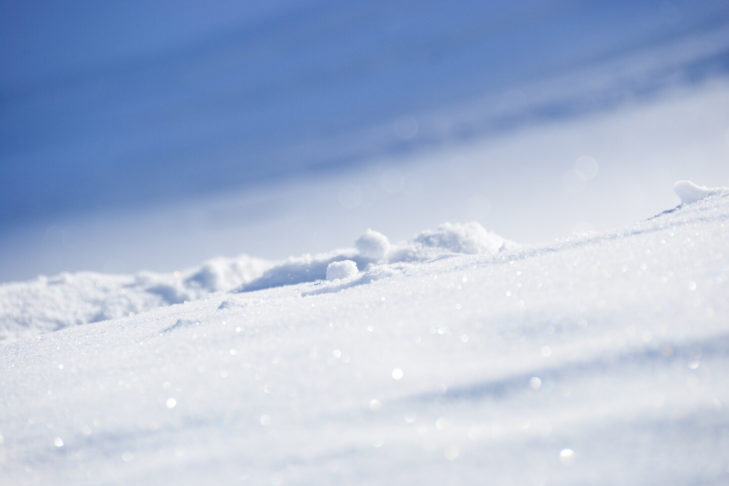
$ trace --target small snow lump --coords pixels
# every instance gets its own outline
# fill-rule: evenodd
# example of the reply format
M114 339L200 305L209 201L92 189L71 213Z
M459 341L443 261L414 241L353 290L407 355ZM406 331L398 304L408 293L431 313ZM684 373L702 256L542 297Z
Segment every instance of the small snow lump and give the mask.
M390 249L390 243L387 237L383 234L369 228L365 233L358 238L355 243L357 250L362 257L376 261L380 261L383 260Z
M682 204L690 204L711 196L722 194L726 194L729 190L728 188L720 187L711 188L697 185L691 181L683 180L681 181L677 181L674 185L674 190L675 192L681 200Z
M351 277L358 273L358 269L356 263L351 260L344 260L340 261L336 261L329 264L326 269L326 280L332 280L343 279Z

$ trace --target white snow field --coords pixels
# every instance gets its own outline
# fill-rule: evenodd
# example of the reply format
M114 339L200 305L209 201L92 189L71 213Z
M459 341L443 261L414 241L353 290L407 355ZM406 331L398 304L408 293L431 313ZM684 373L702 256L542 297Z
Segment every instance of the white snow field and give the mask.
M357 248L274 263L244 258L210 264L180 275L114 276L74 274L0 286L3 340L0 346L0 484L125 484L291 484L696 485L729 485L729 198L725 190L703 189L703 196L619 231L572 237L544 246L519 246L489 233L477 224L446 225L398 245L371 229L358 240Z

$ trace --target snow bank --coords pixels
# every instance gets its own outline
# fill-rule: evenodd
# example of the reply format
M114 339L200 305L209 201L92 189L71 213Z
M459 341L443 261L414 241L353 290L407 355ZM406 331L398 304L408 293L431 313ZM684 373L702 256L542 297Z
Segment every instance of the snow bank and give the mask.
M182 272L166 273L141 272L135 275L110 275L91 272L65 273L50 277L41 276L32 281L0 285L0 340L25 334L59 330L64 328L118 318L160 307L197 299L213 292L229 290L261 274L271 263L244 255L236 258L216 258L197 267Z
M315 256L307 255L291 258L270 268L258 278L244 284L237 289L239 293L320 280L329 279L327 271L329 266L343 260L351 260L359 270L368 271L374 265L393 264L407 262L421 262L452 254L470 254L493 255L511 248L517 248L516 244L488 231L475 221L463 224L446 223L433 230L423 231L410 241L396 245L391 244L386 236L373 230L369 229L355 241L356 249L341 250Z
M674 185L674 190L681 200L682 204L691 204L708 197L719 195L729 195L729 188L723 187L719 187L711 188L703 186L700 186L691 181L685 180L677 181Z
M108 275L90 272L66 273L52 277L40 277L33 281L0 285L0 340L25 334L59 330L64 328L118 318L160 307L198 299L214 292L229 291L246 292L321 280L336 280L354 277L361 270L366 272L357 283L370 282L384 275L380 269L371 274L373 266L409 262L421 262L451 254L474 254L493 255L513 246L511 242L485 230L480 224L472 222L464 224L446 223L431 231L422 232L409 242L393 245L384 234L369 229L356 240L354 249L339 250L317 255L304 255L290 258L276 264L246 256L235 258L216 258L188 271L167 274L144 272L133 275Z

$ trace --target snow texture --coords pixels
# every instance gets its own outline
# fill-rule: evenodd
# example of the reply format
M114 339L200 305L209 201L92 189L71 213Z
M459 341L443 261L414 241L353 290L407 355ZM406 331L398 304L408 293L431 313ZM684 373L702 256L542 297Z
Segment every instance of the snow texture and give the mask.
M39 334L23 333L0 344L0 484L391 484L608 485L683 484L724 485L729 483L729 387L725 376L729 365L729 196L716 193L621 230L568 238L542 246L516 246L472 225L446 225L379 253L358 249L270 264L245 259L234 273L222 262L184 274L176 284L169 276L66 275L1 287L3 319L38 316L47 322L36 331L102 311L124 315L105 322ZM325 281L328 266L346 260L354 261L361 272L348 279ZM262 290L227 291L241 279ZM139 314L125 315L134 298ZM33 328L37 319L28 317L23 326Z
M218 258L210 260L199 267L180 272L165 274L149 272L140 272L135 275L108 275L91 272L65 273L50 277L41 276L34 280L0 285L0 341L19 336L63 329L67 327L120 318L159 307L199 299L211 293L229 290L261 274L271 264L264 260L243 255L236 258Z
M343 260L330 263L327 267L326 272L326 280L334 280L347 279L355 276L358 272L357 266L355 262L351 260Z

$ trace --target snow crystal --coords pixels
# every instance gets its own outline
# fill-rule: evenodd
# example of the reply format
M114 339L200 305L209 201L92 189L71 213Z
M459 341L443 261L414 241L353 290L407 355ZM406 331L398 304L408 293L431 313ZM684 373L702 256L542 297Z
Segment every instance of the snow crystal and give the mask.
M350 278L358 273L357 264L351 260L344 260L330 263L326 269L326 280L333 280Z
M355 244L358 251L361 256L375 261L382 261L390 250L390 243L387 237L379 232L369 229L356 240Z
M703 186L700 186L691 181L685 180L677 181L674 185L674 190L681 200L682 204L690 204L698 201L710 196L729 194L729 188L721 187L711 188Z

